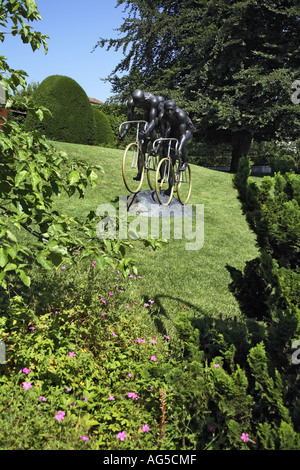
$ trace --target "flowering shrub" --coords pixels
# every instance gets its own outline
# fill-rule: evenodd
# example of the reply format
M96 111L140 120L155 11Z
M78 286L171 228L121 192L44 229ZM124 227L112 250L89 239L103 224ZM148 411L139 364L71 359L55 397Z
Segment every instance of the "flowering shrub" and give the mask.
M293 429L288 410L284 402L283 387L278 373L270 375L267 368L267 359L262 343L248 344L243 338L237 325L218 318L192 320L186 313L179 314L175 325L167 329L161 321L159 331L154 321L160 314L156 301L146 296L139 298L135 296L135 285L141 280L136 276L120 277L119 273L95 270L96 266L91 267L81 264L47 276L33 286L30 297L16 295L0 313L0 339L6 343L7 363L0 365L0 449L163 449L251 449L294 448L299 446L299 436ZM56 296L51 294L55 285Z

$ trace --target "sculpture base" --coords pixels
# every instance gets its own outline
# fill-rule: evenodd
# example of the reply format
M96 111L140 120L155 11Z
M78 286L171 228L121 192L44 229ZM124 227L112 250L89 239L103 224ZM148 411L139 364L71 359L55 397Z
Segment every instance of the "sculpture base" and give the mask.
M159 202L155 190L145 190L139 192L135 194L130 195L127 200L127 204L128 214L133 215L139 215L147 217L155 218L164 217L193 217L194 213L190 205L182 205L174 196L168 206L162 205ZM168 201L168 196L165 196L165 200Z

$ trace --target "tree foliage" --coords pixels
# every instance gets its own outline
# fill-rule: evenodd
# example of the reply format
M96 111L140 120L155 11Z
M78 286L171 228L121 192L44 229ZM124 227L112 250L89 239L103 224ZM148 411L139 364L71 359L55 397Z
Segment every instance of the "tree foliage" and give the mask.
M65 154L57 152L53 147L49 145L39 131L26 132L17 122L5 121L0 136L0 286L5 289L10 289L11 282L15 286L18 279L27 286L31 285L30 270L33 263L37 263L40 267L45 269L58 266L78 249L80 250L90 242L83 256L97 256L97 247L99 250L102 264L112 262L109 250L102 250L96 237L96 220L93 213L87 215L86 221L81 221L54 211L54 197L65 191L70 196L76 193L83 198L87 185L97 185L99 167L89 165L77 159L73 161ZM4 41L7 33L20 37L23 43L29 43L34 51L43 45L47 51L46 38L24 22L39 20L41 18L34 0L5 0L0 2L1 25L0 40ZM8 109L14 102L14 95L20 88L26 88L26 72L13 70L9 66L6 58L0 55L0 79L6 88ZM47 111L44 107L36 107L29 96L22 99L22 105L32 110L41 121ZM120 243L113 249L122 262L122 248ZM123 262L123 268L127 269Z
M300 129L299 108L291 102L292 84L299 76L299 60L300 8L297 0L274 1L248 0L227 2L223 0L155 0L150 2L146 0L117 0L117 6L124 6L128 14L119 30L120 36L116 39L100 39L96 46L123 49L124 57L110 76L114 91L124 97L137 86L151 89L174 98L193 115L193 122L198 122L198 136L213 139L233 139L232 170L236 170L238 159L247 153L253 137L262 140L273 138L292 138L298 134ZM118 73L129 72L128 76L117 77Z

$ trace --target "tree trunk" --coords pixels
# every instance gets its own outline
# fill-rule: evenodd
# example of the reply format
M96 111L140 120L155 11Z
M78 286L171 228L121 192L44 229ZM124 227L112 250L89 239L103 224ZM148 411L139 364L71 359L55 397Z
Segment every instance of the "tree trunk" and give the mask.
M251 145L252 139L252 133L246 130L242 130L233 133L232 138L232 156L231 163L230 172L235 173L237 172L239 159L243 156L247 156L249 150Z

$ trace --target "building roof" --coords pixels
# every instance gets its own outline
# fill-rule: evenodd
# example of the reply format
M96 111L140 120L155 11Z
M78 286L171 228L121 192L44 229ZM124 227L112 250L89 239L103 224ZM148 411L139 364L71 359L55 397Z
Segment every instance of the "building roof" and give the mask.
M89 97L90 103L93 105L99 105L103 104L103 102L98 100L94 98Z

